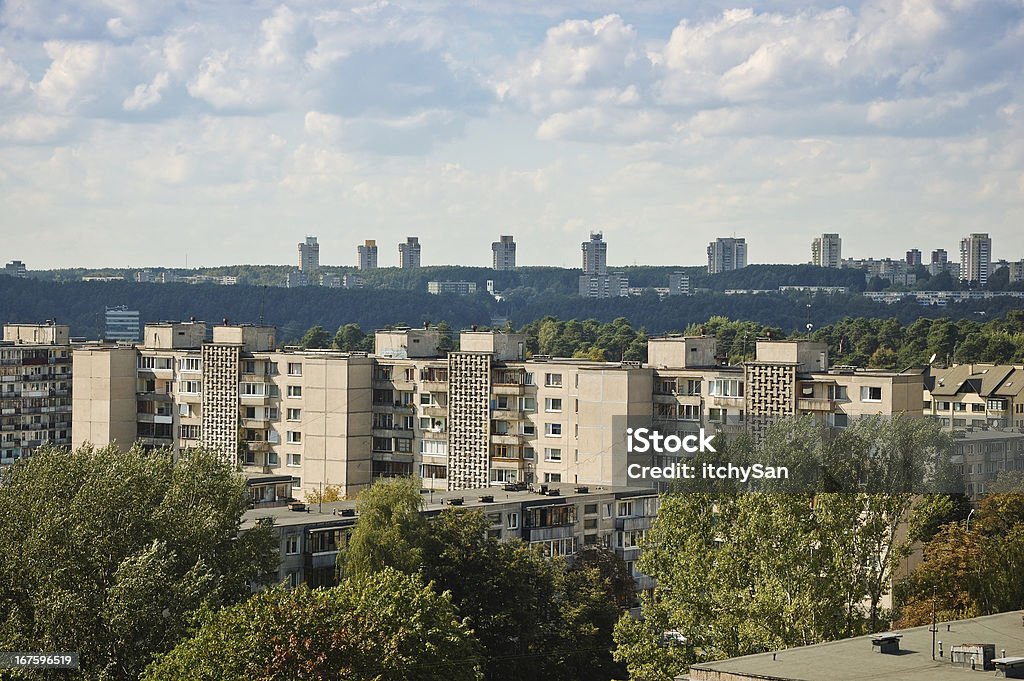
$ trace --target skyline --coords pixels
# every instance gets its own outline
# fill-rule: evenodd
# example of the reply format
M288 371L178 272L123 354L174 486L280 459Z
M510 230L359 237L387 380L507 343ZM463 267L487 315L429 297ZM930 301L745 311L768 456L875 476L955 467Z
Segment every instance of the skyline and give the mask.
M611 264L702 265L709 240L734 234L748 240L751 263L807 263L812 237L828 231L843 234L843 257L900 257L907 250L944 248L955 260L959 240L971 232L991 233L994 259L1024 256L1024 98L1021 87L1024 5L1017 1L915 0L841 3L707 2L687 13L657 1L636 8L598 0L581 4L382 2L339 8L320 2L217 5L7 2L0 11L0 201L1 260L21 259L32 269L67 267L185 267L226 265L294 263L295 245L306 234L319 236L324 261L348 266L365 238L379 242L382 267L398 261L398 243L411 234L421 237L424 264L488 265L491 243L502 233L516 236L519 265L579 267L580 244L592 230L604 232Z

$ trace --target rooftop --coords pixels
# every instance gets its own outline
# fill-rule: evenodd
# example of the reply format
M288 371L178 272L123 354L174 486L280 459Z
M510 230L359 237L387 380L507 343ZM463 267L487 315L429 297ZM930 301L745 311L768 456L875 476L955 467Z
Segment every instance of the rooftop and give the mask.
M571 501L575 502L589 496L612 494L623 497L657 495L655 490L643 487L578 485L562 483L549 485L549 490L559 490L559 495L549 495L530 490L518 491L505 491L501 486L453 491L435 491L422 493L423 511L429 513L438 512L449 505L450 499L463 499L459 508L482 510L505 503L544 502L555 504ZM343 517L340 511L356 509L355 499L334 502L306 504L305 511L293 511L287 506L280 506L251 509L244 514L242 528L252 527L261 519L273 519L275 526L296 526L340 521ZM480 497L492 497L492 501L482 501ZM576 491L585 487L587 491Z
M942 642L944 657L940 658L936 643L936 660L931 660L932 636L929 625L891 632L902 635L899 654L881 654L871 643L876 634L821 644L694 665L689 672L692 681L758 679L764 681L858 681L869 679L876 681L933 681L996 678L996 672L976 671L965 677L965 667L953 665L950 661L950 648L964 644L995 644L996 657L1024 655L1024 629L1021 610L939 624L935 639Z

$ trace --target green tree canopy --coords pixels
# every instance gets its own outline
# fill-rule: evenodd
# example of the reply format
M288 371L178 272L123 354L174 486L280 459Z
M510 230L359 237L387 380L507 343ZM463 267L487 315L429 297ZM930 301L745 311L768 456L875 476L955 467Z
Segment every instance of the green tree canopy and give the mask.
M258 527L239 535L240 518L246 509L245 482L233 467L204 451L185 452L176 463L168 451L145 452L137 447L123 454L114 446L98 449L88 446L72 451L44 447L9 469L0 482L0 517L4 518L0 541L0 636L9 650L78 650L84 676L95 679L136 679L152 657L173 647L186 633L195 611L237 602L249 596L251 582L263 583L277 566L276 542L270 528Z
M406 575L387 567L379 572L350 578L333 588L312 590L304 586L291 590L277 588L261 592L245 602L210 615L195 634L151 666L143 677L147 681L276 681L280 679L367 681L475 681L481 678L478 645L469 626L459 618L447 592L440 595L414 575Z

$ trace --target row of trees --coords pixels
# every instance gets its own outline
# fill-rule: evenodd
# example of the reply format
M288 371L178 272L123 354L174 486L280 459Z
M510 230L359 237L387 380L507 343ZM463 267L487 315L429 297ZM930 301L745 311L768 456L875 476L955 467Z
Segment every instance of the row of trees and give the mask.
M965 504L949 502L954 497L931 491L937 469L948 468L952 440L929 419L862 419L835 439L807 420L779 421L760 445L740 439L723 456L728 460L787 461L798 470L808 463L825 472L812 478L816 485L768 492L695 490L664 496L653 528L647 533L638 568L658 580L656 594L642 598L642 619L621 618L615 630L616 657L627 663L631 680L670 681L694 663L821 642L889 628L895 614L881 606L915 539L962 512ZM1023 604L1018 589L1007 593L1000 605ZM821 491L837 481L842 491ZM902 531L909 517L911 532Z
M940 363L1019 363L1024 361L1024 311L1014 310L1001 317L987 320L980 318L953 320L947 317L931 319L921 317L905 325L895 318L844 318L836 323L813 331L809 338L829 344L831 363L895 370L928 363L932 356ZM646 361L648 334L644 327L636 328L623 316L605 324L595 319L564 321L548 316L520 327L518 331L526 334L528 353L565 357L587 358L602 361ZM723 316L713 316L706 321L687 325L682 332L688 335L711 335L717 338L719 353L733 363L754 359L757 340L808 337L806 333L787 334L783 328L750 321L735 321ZM345 351L373 351L373 336L363 332L357 324L349 323L338 328L333 337L320 324L307 330L297 343L308 348L333 348ZM442 321L437 327L440 333L442 351L457 348L458 339L450 324Z

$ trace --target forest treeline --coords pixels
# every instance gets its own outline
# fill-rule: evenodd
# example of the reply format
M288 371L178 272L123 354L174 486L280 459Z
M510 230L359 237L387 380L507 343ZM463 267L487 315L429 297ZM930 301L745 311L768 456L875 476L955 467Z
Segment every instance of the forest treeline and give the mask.
M719 315L679 330L688 335L711 335L717 338L720 357L733 364L754 359L757 341L767 339L806 338L829 344L830 363L894 370L928 363L933 357L941 364L978 362L1005 363L1024 363L1024 310L1014 310L1002 317L981 321L975 319L919 318L906 325L896 319L846 318L808 334L787 334L783 329L750 321L737 321ZM515 329L527 335L527 350L532 354L593 359L599 361L646 361L648 333L621 317L605 324L594 319L564 321L549 316ZM345 324L332 336L321 326L311 327L298 342L309 348L333 348L345 351L372 351L372 337L354 324ZM443 350L457 348L458 338L449 324L439 324Z
M874 302L858 294L834 295L783 294L733 295L711 292L660 299L652 292L637 297L610 299L585 299L550 288L541 293L510 290L507 298L499 302L482 290L474 296L430 295L424 289L382 288L355 290L311 288L291 289L277 287L170 284L139 284L132 282L64 282L16 279L0 275L0 320L7 322L39 322L54 318L71 326L72 336L96 339L103 333L105 308L121 305L140 311L142 322L195 318L218 324L224 317L233 322L264 323L278 327L281 340L297 341L307 329L318 324L333 330L351 322L366 331L402 323L416 326L445 320L455 329L510 322L517 327L548 317L609 323L618 318L627 318L633 327L654 334L679 331L717 316L745 320L793 334L806 332L807 323L817 330L846 318L893 319L905 326L924 316L977 321L980 315L995 317L1022 306L1016 298L1000 298L929 309L909 300L889 305ZM775 266L774 284L784 275L798 278L800 268L835 273L844 271L800 266ZM564 277L565 270L552 269L551 277ZM494 276L517 273L486 272ZM412 270L416 277L430 276ZM761 266L750 266L751 275ZM756 289L769 285L755 282Z

